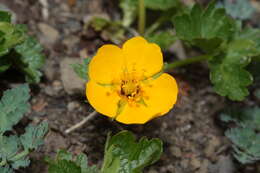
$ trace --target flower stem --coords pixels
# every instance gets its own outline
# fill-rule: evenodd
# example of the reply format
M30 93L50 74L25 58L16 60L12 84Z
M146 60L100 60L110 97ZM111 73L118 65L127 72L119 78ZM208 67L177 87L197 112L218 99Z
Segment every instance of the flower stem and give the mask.
M167 71L171 69L175 69L174 68L183 66L188 65L194 63L195 63L209 59L212 56L208 55L200 55L202 56L198 56L190 58L189 58L182 60L181 60L171 63L166 66L165 71Z
M145 30L146 17L146 13L145 8L144 0L139 0L138 3L139 1L138 7L139 5L138 9L139 7L139 17L138 26L138 30L140 35L143 35Z

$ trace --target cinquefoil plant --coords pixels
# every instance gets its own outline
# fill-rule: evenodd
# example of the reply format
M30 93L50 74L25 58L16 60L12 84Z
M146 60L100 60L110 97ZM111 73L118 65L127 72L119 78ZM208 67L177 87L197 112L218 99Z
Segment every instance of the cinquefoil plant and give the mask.
M41 73L39 69L43 66L45 58L42 52L42 48L40 44L32 37L27 34L27 29L25 25L15 24L11 24L11 14L4 11L0 11L0 73L3 72L12 67L16 68L25 74L26 81L30 83L36 83L40 81Z
M31 125L25 128L25 133L20 136L12 133L13 126L17 124L23 117L26 112L28 111L30 106L28 102L29 98L30 98L28 85L20 85L19 87L9 90L5 91L3 96L0 102L0 173L12 173L14 169L17 169L21 167L25 167L29 165L30 161L28 155L31 151L37 149L43 142L43 138L48 130L48 125L45 121L37 126Z
M260 132L259 134L260 126L260 109L259 107L255 107L253 108L247 108L240 110L230 110L225 113L224 112L221 116L221 120L225 122L235 122L237 126L226 131L225 134L232 142L233 144L232 146L234 150L234 157L240 162L244 164L248 163L252 163L257 161L260 160Z

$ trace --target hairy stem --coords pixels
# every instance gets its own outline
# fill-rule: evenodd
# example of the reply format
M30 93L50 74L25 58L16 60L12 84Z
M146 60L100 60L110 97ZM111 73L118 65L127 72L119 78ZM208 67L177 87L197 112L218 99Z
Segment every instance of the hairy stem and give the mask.
M208 55L200 55L202 56L198 56L190 58L188 58L183 60L175 61L177 62L170 63L166 66L165 71L176 68L177 67L179 67L187 65L194 63L195 63L209 59L212 56Z
M139 7L139 17L138 26L138 30L140 35L143 35L145 30L146 17L146 13L145 8L144 0L140 0L137 2L139 2L138 6L139 5L138 9Z

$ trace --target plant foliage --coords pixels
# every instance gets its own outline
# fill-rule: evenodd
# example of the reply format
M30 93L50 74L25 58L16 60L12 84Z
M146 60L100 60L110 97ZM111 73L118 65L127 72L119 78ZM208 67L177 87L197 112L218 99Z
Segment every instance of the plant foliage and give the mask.
M96 166L88 166L88 162L87 157L85 154L81 154L77 156L73 159L73 155L70 153L64 150L60 150L57 155L55 160L53 162L51 159L47 158L47 161L49 165L48 172L51 173L98 173L98 168L97 170Z
M260 49L259 45L260 39L260 30L249 28L242 29L241 24L228 16L223 8L217 8L213 0L204 11L200 5L195 4L188 13L176 16L173 21L178 38L184 41L188 44L192 46L198 47L211 56L208 60L210 71L210 79L214 86L215 91L222 96L226 96L232 100L239 101L243 100L249 93L247 87L253 82L253 78L246 68L251 62L252 58L260 54Z
M91 58L86 58L84 59L82 64L71 64L72 67L75 73L81 78L87 81L88 79L89 81L88 70L88 66L90 62Z
M221 117L222 121L227 122L235 122L237 126L226 131L225 134L232 142L233 144L232 146L234 150L234 157L240 162L244 164L256 162L256 161L260 160L260 132L259 134L260 126L260 109L259 107L256 107L252 108L247 108L240 110L236 109L232 109L221 115Z
M0 173L4 172L9 173L13 172L13 169L17 169L21 167L25 167L29 165L30 161L28 155L31 151L36 149L43 144L43 138L46 133L48 129L48 124L44 122L38 125L39 126L30 125L25 129L25 133L20 136L14 135L5 135L7 131L11 131L14 125L15 125L21 120L24 115L29 109L28 99L30 98L29 93L29 89L28 85L22 85L10 90L5 91L2 98L0 102L0 111L1 109L0 116Z
M27 82L36 83L40 81L41 73L39 70L44 64L44 57L42 53L42 48L38 42L32 37L27 34L27 30L24 25L14 24L11 23L11 16L8 12L0 11L0 72L4 72L11 67L15 67L25 74Z
M156 162L160 158L162 151L162 142L158 139L153 139L149 140L146 138L141 138L139 142L135 142L133 134L127 131L123 131L111 137L109 136L106 143L104 161L101 170L98 170L96 166L88 166L87 156L83 154L78 155L73 159L73 155L63 150L59 151L57 155L55 160L47 159L47 161L49 164L49 173L141 173L144 168Z

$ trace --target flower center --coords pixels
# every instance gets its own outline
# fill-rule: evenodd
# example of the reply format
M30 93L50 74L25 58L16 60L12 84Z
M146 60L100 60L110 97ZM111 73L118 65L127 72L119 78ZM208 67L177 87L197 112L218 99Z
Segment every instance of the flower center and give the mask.
M121 95L126 97L127 99L131 99L135 98L140 95L140 88L141 90L139 83L138 85L138 81L131 79L133 80L122 80L120 93Z

